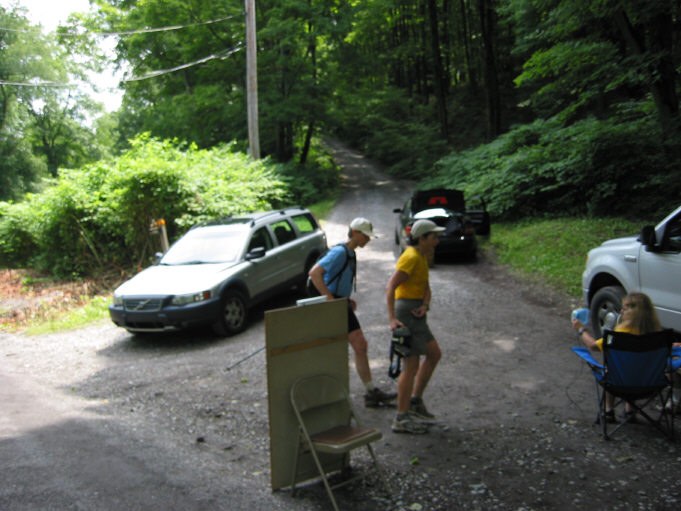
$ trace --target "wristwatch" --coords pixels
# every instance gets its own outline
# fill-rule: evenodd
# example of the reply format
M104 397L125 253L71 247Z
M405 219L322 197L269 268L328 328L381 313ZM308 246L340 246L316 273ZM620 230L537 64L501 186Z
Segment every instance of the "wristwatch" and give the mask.
M581 336L586 330L586 328L584 327L582 327L578 329L578 334Z

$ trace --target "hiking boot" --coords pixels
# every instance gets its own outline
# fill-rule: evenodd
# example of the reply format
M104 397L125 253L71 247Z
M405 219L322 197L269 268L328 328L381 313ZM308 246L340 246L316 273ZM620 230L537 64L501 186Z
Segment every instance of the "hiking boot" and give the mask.
M434 425L438 423L434 416L432 417L426 417L418 414L410 409L407 413L411 416L414 421L427 426L430 425Z
M416 421L413 415L409 413L395 415L391 428L393 432L397 433L420 434L424 434L428 432L427 426L420 422Z
M396 398L397 394L393 392L388 393L381 390L375 387L370 391L367 392L364 397L366 407L373 407L389 406L391 401L392 401Z
M426 408L421 398L413 397L412 396L410 406L410 412L415 416L421 419L428 420L435 419L435 415L429 412Z

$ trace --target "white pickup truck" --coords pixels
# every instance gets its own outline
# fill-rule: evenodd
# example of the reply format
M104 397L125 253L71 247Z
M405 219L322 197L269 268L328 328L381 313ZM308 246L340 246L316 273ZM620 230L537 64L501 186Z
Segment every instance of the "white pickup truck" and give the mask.
M621 307L621 299L628 292L639 291L648 295L654 304L663 326L681 333L681 207L679 207L656 226L644 226L638 236L609 240L589 251L585 270L582 277L584 301L590 310L592 328L596 337L600 337L604 325L612 325Z

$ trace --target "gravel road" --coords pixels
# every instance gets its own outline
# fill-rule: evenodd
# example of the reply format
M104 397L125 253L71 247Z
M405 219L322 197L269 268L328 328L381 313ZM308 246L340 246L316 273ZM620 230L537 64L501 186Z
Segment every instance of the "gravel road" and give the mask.
M203 330L154 336L133 336L105 321L76 331L42 336L0 334L0 510L323 510L331 508L321 484L307 485L293 498L287 490L271 492L269 481L269 452L263 310L254 310L248 331L232 338L218 338ZM604 442L593 424L595 405L592 378L568 348L577 341L569 323L570 310L578 304L542 286L528 284L483 257L477 262L438 263L431 271L433 294L430 322L444 355L425 397L428 407L449 426L419 437L391 433L392 409L364 409L360 382L351 367L351 389L362 419L385 433L376 450L394 491L389 497L381 493L375 477L336 492L342 510L482 510L603 509L676 510L681 508L681 449L644 425L633 425L613 441ZM383 290L395 262L393 207L400 207L413 185L390 178L360 155L334 143L333 148L344 169L344 195L325 225L330 245L345 238L348 221L359 215L371 218L380 237L358 252L357 312L370 344L370 357L375 380L387 388L393 385L387 376L388 331ZM291 295L266 303L267 309L291 305L298 296ZM362 453L352 459L357 471L370 465Z

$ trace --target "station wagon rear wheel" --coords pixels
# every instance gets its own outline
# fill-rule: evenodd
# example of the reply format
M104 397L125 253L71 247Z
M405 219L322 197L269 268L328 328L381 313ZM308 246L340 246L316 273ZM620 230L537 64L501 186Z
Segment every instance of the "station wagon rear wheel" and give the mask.
M213 330L219 335L234 335L244 330L246 326L247 312L246 301L242 293L236 290L229 290L224 293L221 303L221 315L213 325Z

